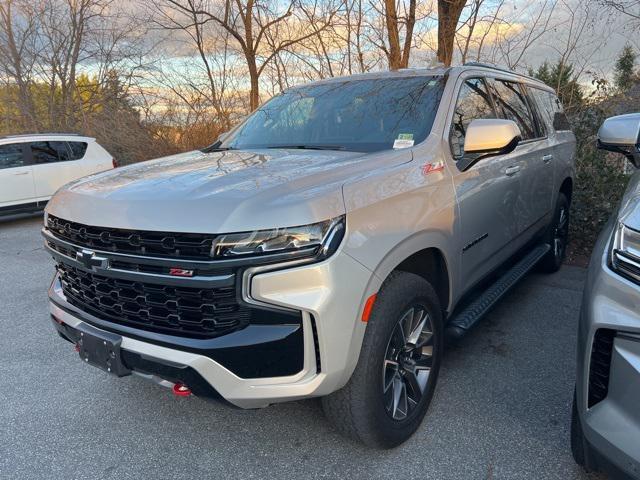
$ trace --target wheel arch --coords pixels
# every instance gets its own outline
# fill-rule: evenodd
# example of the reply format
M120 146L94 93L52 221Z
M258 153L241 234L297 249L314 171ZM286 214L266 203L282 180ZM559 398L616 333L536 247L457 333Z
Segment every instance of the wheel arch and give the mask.
M450 289L451 291L449 271L445 255L439 248L434 247L430 247L418 251L412 254L400 262L392 271L402 271L415 274L423 278L429 282L435 290L443 310L447 310L450 299Z
M560 193L563 193L567 199L569 203L570 204L571 204L573 189L573 180L572 178L568 176L563 181L560 187Z

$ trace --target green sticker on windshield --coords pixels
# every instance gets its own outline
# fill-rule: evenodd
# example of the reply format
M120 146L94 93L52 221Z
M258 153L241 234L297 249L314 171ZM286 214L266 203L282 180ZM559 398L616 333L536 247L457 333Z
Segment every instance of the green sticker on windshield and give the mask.
M414 135L410 133L400 133L397 138L399 140L412 140L414 139Z

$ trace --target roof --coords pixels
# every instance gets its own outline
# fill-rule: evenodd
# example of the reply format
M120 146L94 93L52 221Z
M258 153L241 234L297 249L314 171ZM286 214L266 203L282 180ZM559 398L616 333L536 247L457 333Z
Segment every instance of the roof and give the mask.
M12 135L0 136L0 141L11 140L18 140L23 141L31 139L35 140L52 139L66 139L75 140L94 141L96 138L81 135L74 133L30 133L28 134L20 134Z
M392 70L369 72L337 77L332 77L300 84L293 88L312 85L316 85L332 83L338 83L348 81L399 78L408 78L420 76L430 76L445 75L450 69L450 67L437 66L432 68L408 68L396 70Z
M493 64L486 63L480 62L466 62L463 66L458 68L468 69L473 68L477 68L484 69L496 72L505 73L519 78L524 79L531 83L534 83L541 87L554 93L556 93L554 89L539 79L526 74L520 73L506 67Z
M383 71L369 72L345 76L328 78L301 84L291 88L315 85L358 80L367 80L397 78L407 78L419 76L430 76L445 75L452 71L463 71L480 68L480 69L509 74L536 84L546 89L553 90L553 89L540 80L525 74L519 73L504 67L486 63L474 62L468 62L463 65L454 67L447 67L440 65L428 68L408 68L390 71Z

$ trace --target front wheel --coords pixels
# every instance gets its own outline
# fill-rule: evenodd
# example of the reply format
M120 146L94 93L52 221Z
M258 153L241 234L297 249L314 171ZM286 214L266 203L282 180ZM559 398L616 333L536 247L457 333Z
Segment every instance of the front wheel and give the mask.
M386 280L377 296L367 327L357 366L348 384L340 390L321 400L325 414L338 430L347 436L376 448L392 448L406 441L418 428L429 406L437 381L443 350L442 314L438 298L432 286L420 276L404 272L395 272Z
M539 264L542 271L549 273L553 273L559 270L565 258L569 235L570 205L566 196L561 191L558 195L552 222L549 226L545 235L545 241L551 246L551 250L542 259Z

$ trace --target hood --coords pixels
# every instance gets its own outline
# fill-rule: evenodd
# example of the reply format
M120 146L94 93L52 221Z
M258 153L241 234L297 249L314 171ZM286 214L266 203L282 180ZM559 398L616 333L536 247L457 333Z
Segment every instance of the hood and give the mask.
M300 225L328 219L345 213L341 187L345 179L371 167L381 155L352 152L305 150L254 150L248 151L229 151L205 153L197 151L167 157L105 172L82 179L63 187L52 199L47 207L48 213L77 222L91 225L143 230L209 233L232 232ZM411 154L407 152L386 152L392 164L410 160Z

